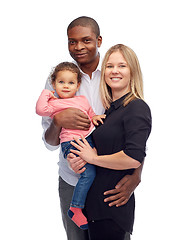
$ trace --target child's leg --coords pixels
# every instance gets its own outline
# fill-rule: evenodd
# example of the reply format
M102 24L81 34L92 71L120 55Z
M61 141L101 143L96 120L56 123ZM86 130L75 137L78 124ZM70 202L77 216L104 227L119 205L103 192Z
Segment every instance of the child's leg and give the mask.
M72 199L71 206L68 212L68 216L74 221L76 225L83 229L87 229L88 228L87 224L87 220L83 213L82 214L82 209L84 208L86 197L90 187L91 186L94 179L95 178L96 170L94 165L87 164L85 165L86 169L81 175L79 180L74 190L73 198Z
M71 207L70 207L68 211L68 215L75 224L80 228L84 230L88 229L88 224L87 219L82 212L82 209L81 208Z

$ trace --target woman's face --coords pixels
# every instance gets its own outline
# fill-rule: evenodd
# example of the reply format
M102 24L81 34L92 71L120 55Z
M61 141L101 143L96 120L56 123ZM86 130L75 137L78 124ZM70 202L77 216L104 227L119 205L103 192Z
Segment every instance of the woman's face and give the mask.
M130 92L130 69L126 61L120 51L116 51L110 55L105 67L105 81L112 91L112 95L113 101L114 101L125 95L126 93Z

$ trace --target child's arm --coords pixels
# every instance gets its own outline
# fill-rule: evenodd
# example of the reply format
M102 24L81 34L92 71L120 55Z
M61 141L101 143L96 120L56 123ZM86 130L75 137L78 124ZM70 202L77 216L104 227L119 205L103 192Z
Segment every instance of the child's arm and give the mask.
M49 116L53 114L54 112L54 108L49 104L49 100L53 98L56 98L53 93L52 91L45 89L44 89L41 94L36 104L36 113L41 116Z
M106 115L104 114L102 115L96 115L92 117L92 121L94 125L98 126L100 121L101 124L103 124L103 120L101 120L106 118Z

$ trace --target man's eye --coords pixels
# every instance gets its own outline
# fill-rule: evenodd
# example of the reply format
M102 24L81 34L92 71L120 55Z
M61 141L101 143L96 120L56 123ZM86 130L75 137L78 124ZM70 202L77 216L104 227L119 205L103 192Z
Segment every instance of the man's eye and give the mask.
M70 46L71 45L75 44L75 41L71 40L69 42Z
M86 43L90 43L91 40L89 39L85 39L84 42Z

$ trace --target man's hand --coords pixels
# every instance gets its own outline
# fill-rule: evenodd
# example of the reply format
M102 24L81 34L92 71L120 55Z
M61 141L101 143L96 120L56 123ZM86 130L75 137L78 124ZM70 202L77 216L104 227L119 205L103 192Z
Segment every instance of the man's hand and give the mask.
M53 120L55 125L58 126L60 126L67 129L75 129L84 130L88 130L90 126L90 121L87 115L80 110L76 108L69 108L65 110L64 110L59 113L58 113L55 115Z
M90 126L90 121L88 117L88 116L78 109L74 108L69 108L60 112L55 115L52 122L50 126L46 131L45 136L46 141L51 145L56 146L60 144L60 140L59 137L62 126L64 128L72 129L87 130L88 130Z
M76 173L80 174L86 170L86 168L84 167L86 163L86 162L79 157L76 157L73 153L69 153L67 156L67 159L72 170Z
M113 195L103 200L106 202L112 202L108 204L110 207L116 205L116 207L119 207L126 204L137 186L138 186L141 180L140 181L140 177L138 174L134 174L132 175L127 175L118 182L118 183L115 187L115 189L111 190L105 192L104 195Z

